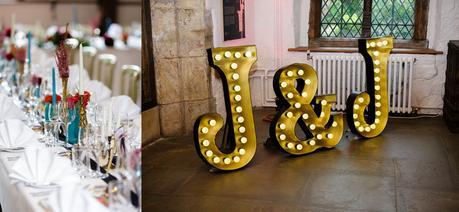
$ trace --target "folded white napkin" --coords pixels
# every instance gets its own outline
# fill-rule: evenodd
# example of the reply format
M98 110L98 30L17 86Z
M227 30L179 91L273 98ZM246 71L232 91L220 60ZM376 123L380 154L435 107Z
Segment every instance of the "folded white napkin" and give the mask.
M86 89L90 92L91 96L91 101L98 103L108 99L109 98L110 98L112 92L109 88L99 81L95 80L93 80L88 83L87 82Z
M24 124L22 120L16 119L5 119L0 125L0 149L9 149L21 147L26 147L33 146L38 144L37 138L38 138L37 134L34 131Z
M104 101L102 105L107 108L108 108L111 103L112 105L112 113L115 114L119 114L121 119L124 120L129 119L133 119L137 118L140 114L141 110L139 106L135 104L129 96L122 95L120 96L115 96L105 101Z
M54 212L78 212L82 211L89 212L105 212L109 210L99 202L97 200L95 197L91 196L89 192L83 189L77 185L71 185L69 186L65 186L61 187L58 191L50 195L49 200L50 205Z
M24 182L24 183L38 186L55 185L63 185L67 186L78 182L80 178L75 172L71 165L70 160L58 156L54 154L47 149L43 148L26 148L21 157L12 167L12 171L9 175L13 183Z
M13 99L9 97L4 94L0 94L0 122L6 119L17 119L26 120L26 117L22 110L14 104Z

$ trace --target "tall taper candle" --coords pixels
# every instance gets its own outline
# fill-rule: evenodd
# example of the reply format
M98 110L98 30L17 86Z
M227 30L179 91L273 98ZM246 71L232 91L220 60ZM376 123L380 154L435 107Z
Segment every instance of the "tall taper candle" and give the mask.
M31 68L31 39L32 35L31 32L28 32L27 35L28 44L27 53L27 59L29 71L32 71L30 70Z
M52 103L54 107L56 104L56 82L55 75L56 75L55 71L55 67L53 67L52 70Z
M80 43L79 48L79 94L82 95L83 95L84 91L83 76L83 48L82 43Z

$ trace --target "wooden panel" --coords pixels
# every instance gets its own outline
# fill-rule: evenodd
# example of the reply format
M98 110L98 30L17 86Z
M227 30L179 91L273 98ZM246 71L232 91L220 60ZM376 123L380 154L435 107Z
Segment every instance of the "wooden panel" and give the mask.
M145 111L157 105L156 92L155 74L154 63L153 51L152 30L152 24L150 4L150 0L144 0L142 3L142 111Z

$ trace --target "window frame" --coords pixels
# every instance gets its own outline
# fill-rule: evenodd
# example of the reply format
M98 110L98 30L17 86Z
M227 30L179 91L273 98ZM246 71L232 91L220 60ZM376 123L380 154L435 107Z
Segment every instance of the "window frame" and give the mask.
M321 6L322 0L310 0L309 24L308 39L308 44L310 48L327 47L343 47L347 48L352 47L357 47L357 40L360 38L333 38L321 37L320 34ZM427 38L427 25L429 0L415 0L414 29L413 39L408 40L396 39L394 43L394 48L409 48L407 49L427 48L428 43ZM362 38L366 38L369 37L369 30L366 31L365 28L371 27L371 11L372 0L364 0L364 5L362 33ZM369 10L370 12L364 12Z

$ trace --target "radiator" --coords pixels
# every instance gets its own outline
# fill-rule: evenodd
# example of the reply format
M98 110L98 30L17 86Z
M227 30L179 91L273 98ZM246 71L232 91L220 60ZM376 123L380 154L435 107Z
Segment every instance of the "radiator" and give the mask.
M332 110L339 111L344 111L346 107L346 100L350 93L354 91L360 92L366 90L365 85L365 66L363 58L360 54L345 54L313 53L312 56L312 65L318 73L318 88L317 95L333 94L337 94L337 101ZM388 92L390 112L397 113L412 113L411 100L412 74L414 62L414 57L410 56L391 55L389 59L388 68ZM276 70L259 70L251 76L252 100L254 106L262 106L275 107L275 95L272 86L272 80Z
M363 57L359 54L342 55L318 54L312 55L312 65L318 73L318 95L333 94L337 94L337 102L332 109L340 111L345 110L346 104L346 100L350 93L354 91L366 91L365 63ZM411 100L412 74L414 62L414 57L408 56L391 55L389 58L387 72L388 76L388 85L389 111L393 113L412 113Z

